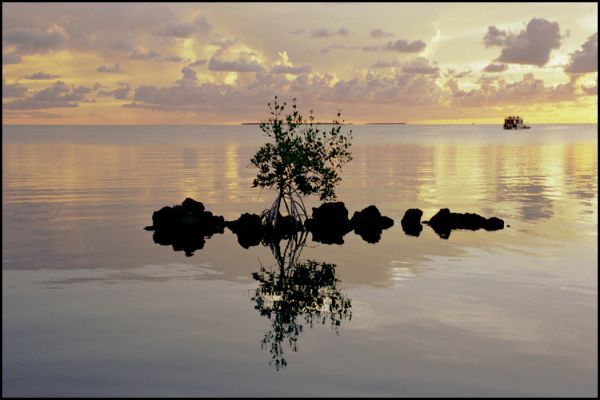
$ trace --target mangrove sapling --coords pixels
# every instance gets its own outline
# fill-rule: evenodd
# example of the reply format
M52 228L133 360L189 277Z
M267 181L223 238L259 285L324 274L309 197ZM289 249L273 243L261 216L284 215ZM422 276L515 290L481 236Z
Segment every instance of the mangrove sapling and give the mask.
M344 164L353 159L349 150L351 145L352 131L345 133L341 131L343 122L339 120L341 113L337 112L337 119L333 120L331 129L322 130L317 127L312 109L307 121L298 111L295 97L292 102L292 113L285 113L286 103L280 104L276 95L273 102L268 104L271 116L267 122L260 123L260 128L271 141L264 144L249 161L260 170L253 182L253 187L269 188L277 190L277 196L271 207L263 211L261 215L264 224L276 227L278 217L284 210L300 228L308 217L302 197L317 194L322 201L336 199L335 186L342 180L338 173Z

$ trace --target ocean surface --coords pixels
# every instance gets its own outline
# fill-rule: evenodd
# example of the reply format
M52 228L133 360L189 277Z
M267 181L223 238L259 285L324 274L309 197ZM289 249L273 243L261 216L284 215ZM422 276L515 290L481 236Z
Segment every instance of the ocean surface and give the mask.
M275 193L250 187L255 173L248 160L265 140L257 126L2 126L2 387L4 396L587 396L598 394L598 129L595 125L536 125L526 131L503 131L499 125L443 126L382 125L345 127L353 130L353 161L345 167L337 193L351 213L373 204L396 222L373 244L350 231L341 246L317 243L309 236L290 261L273 249L262 245L243 248L229 230L206 239L203 247L192 254L153 242L153 233L142 229L152 223L152 211L180 203L187 197L203 202L207 209L230 220L244 212L259 213L273 202ZM502 218L507 226L499 232L456 230L445 240L426 225L418 237L405 235L399 222L408 208L420 208L426 221L442 208ZM309 207L318 205L317 199L306 199Z

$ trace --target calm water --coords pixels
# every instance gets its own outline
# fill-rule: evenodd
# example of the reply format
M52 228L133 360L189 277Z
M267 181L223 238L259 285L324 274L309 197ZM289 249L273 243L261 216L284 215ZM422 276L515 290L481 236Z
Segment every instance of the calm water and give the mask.
M152 211L190 197L203 202L210 211L233 220L243 212L260 212L274 200L273 193L250 188L255 172L247 162L264 139L255 126L101 127L2 127L3 395L275 396L302 395L378 396L597 395L597 349L598 176L597 125L539 125L529 131L505 132L495 126L389 126L354 126L354 160L344 169L338 195L352 213L373 203L396 222L376 245L367 243L351 231L339 246L306 241L294 270L313 273L308 297L289 275L288 289L304 297L279 313L271 307L281 299L270 290L280 280L278 262L268 247L241 248L231 231L213 236L192 257L153 242L152 233L141 229L151 223ZM426 221L441 208L500 217L511 227L498 231L454 231L446 241L426 226L419 237L405 236L399 223L407 208L422 208Z

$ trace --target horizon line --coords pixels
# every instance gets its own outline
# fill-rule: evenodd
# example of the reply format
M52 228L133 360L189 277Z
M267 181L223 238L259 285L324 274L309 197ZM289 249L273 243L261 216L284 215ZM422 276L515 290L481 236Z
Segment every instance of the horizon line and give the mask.
M8 124L2 123L2 126L86 126L255 126L260 124L260 122L254 123L252 122L248 123L244 122L242 123L203 123L181 124L174 123L160 124L121 124L117 123L99 124L90 123L68 124L53 124L43 123L37 124L33 123L21 124ZM396 122L366 122L362 123L342 123L343 126L349 125L356 126L381 125L408 125L412 126L435 125L462 125L466 126L477 125L503 125L500 123L418 123ZM545 122L531 123L531 125L585 125L596 124L599 122L571 122L567 123ZM330 125L333 123L320 123L320 125Z

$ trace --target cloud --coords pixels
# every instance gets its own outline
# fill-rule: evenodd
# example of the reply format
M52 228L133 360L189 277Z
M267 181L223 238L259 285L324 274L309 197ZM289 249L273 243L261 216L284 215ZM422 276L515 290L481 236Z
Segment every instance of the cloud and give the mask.
M209 60L208 69L212 71L244 72L257 72L265 69L257 62L249 60L240 59L231 61L218 59L214 57Z
M342 27L337 31L332 31L325 28L321 28L316 30L313 30L310 34L311 37L316 38L324 38L336 36L346 36L349 34L349 30L346 28Z
M394 35L393 33L387 32L381 29L375 29L370 32L370 36L374 38L391 37L395 36Z
M419 57L404 64L402 68L402 71L409 74L439 75L439 68L434 62L433 66L427 58Z
M54 108L69 108L78 107L80 102L90 102L85 95L93 91L91 88L83 86L74 86L70 87L62 81L57 81L49 87L33 93L27 97L3 104L4 108L10 110L28 110Z
M597 72L598 70L598 53L597 49L598 41L598 34L596 33L590 36L580 49L577 50L570 55L570 63L564 68L565 72L573 74Z
M370 68L381 68L398 67L401 65L397 60L387 61L378 60L373 64L372 64Z
M272 67L271 72L277 74L290 74L297 75L311 72L312 68L308 65L302 66L294 66L280 65L276 65Z
M97 72L106 73L124 73L125 71L121 69L120 65L118 64L113 65L115 66L107 66L103 65L98 67L96 70Z
M425 49L426 43L420 40L412 41L409 41L401 39L396 41L387 43L383 46L367 45L369 46L352 46L337 44L332 44L321 50L321 54L326 54L335 49L345 49L360 50L366 52L387 51L391 51L403 53L413 53L420 52Z
M288 33L292 34L297 35L301 34L306 30L302 28L298 29L297 29Z
M181 62L188 62L189 60L176 55L168 56L164 56L157 52L153 50L140 48L137 48L129 53L129 58L136 60L151 61L163 61L180 63Z
M471 74L472 71L471 70L467 70L459 73L457 73L453 71L453 77L456 79L460 79L465 77Z
M493 73L502 72L507 70L508 69L508 65L507 64L497 63L490 63L490 64L486 66L483 70L484 72Z
M61 26L54 24L49 27L46 31L42 31L19 27L10 28L4 33L2 39L4 44L8 46L14 46L17 53L24 54L45 53L51 50L55 50L64 47L69 37L66 32Z
M508 35L507 32L500 30L494 26L489 26L486 34L483 40L486 48L494 46L502 46L506 43Z
M206 64L207 60L205 59L199 59L188 65L189 67L193 67L200 66Z
M12 64L20 64L22 61L22 57L15 52L11 52L2 55L2 63L3 65Z
M147 50L139 48L136 48L138 49L134 49L129 55L129 58L139 60L162 60L162 56L157 52L152 50Z
M111 91L99 91L98 94L100 96L108 96L116 98L121 100L130 98L130 95L133 89L129 86L124 86Z
M39 72L28 75L25 76L24 79L33 80L43 80L54 79L60 77L59 75L54 75L42 72Z
M463 91L459 89L455 81L451 80L447 82L447 86L450 90L452 95L452 104L456 106L477 107L511 105L529 105L536 102L543 103L575 100L578 96L574 78L567 83L558 85L554 87L545 85L542 79L536 79L533 73L528 73L523 75L521 81L508 82L499 77L482 76L478 82L480 87L469 91Z
M2 80L2 98L15 98L23 96L27 91L27 87L23 85L18 83L12 84L6 84L4 77Z
M173 22L168 24L163 31L163 35L172 37L183 38L188 38L195 33L208 33L211 29L211 25L204 16L199 16L193 23L189 23Z
M182 80L197 80L196 72L192 69L188 67L184 67L181 71L181 72L183 75Z
M187 62L190 60L186 59L183 59L182 57L174 55L175 56L168 56L164 58L164 61L179 63L183 62Z
M426 47L426 43L420 40L413 41L409 41L401 39L392 42L388 42L383 48L383 50L390 51L394 51L404 53L414 53L423 51Z
M533 18L529 22L524 30L517 34L499 30L494 26L488 27L488 31L484 37L484 43L486 47L497 46L502 46L501 54L495 61L506 63L511 63L527 65L542 66L546 64L549 60L551 51L560 47L561 37L559 24L542 18Z
M597 95L598 93L598 86L597 84L593 86L583 86L581 89L588 95Z

